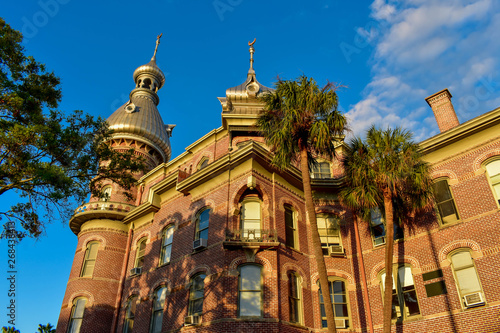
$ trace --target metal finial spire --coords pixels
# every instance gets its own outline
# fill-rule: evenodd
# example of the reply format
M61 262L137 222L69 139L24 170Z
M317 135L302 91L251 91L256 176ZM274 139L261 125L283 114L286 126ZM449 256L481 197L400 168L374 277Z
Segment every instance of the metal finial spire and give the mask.
M155 60L156 59L156 55L158 47L160 43L160 39L162 36L162 32L161 34L157 36L156 44L154 52L154 54L151 60Z
M253 70L253 61L254 63L253 55L255 51L253 45L256 41L256 38L254 38L253 42L248 42L248 44L250 47L249 51L250 53L250 70Z

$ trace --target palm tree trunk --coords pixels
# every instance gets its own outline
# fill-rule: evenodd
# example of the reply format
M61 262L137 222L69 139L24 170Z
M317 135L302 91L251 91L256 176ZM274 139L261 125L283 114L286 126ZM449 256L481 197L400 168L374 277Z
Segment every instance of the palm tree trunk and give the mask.
M389 188L384 189L384 202L386 226L386 238L385 261L385 272L386 272L384 288L384 297L383 320L383 333L391 333L392 309L393 272L393 248L394 238L393 215L393 209L392 196Z
M326 267L321 246L312 194L310 176L308 166L308 160L307 151L299 141L299 143L301 158L301 170L303 182L305 201L306 209L311 229L311 233L313 252L316 260L316 264L320 283L321 291L323 296L325 311L329 333L337 333L336 329L332 302L330 298L328 279Z
M373 333L374 331L372 317L371 312L371 308L369 299L367 282L366 277L364 262L363 256L360 239L359 230L358 226L360 222L360 219L357 213L353 210L353 215L355 234L356 244L359 261L360 273L363 286L363 293L366 303L367 324L369 333Z

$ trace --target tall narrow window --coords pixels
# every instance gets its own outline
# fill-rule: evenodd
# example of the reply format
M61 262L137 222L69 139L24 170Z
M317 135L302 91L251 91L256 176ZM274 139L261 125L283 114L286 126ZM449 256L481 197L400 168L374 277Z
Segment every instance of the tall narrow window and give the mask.
M313 168L311 176L311 178L318 179L324 179L331 178L330 165L330 163L326 162L320 162L313 166Z
M452 255L451 256L451 260L455 278L460 295L465 306L468 307L476 306L484 304L483 293L482 295L481 287L474 263L468 250L463 250Z
M495 198L497 201L499 205L500 203L500 160L494 160L486 165L486 170L492 187Z
M246 239L259 239L261 236L261 212L260 201L254 200L246 200L242 202L241 217L241 226L243 237Z
M262 313L262 292L261 271L261 267L256 265L244 265L239 268L240 273L239 278L239 317L245 317L249 316L260 317Z
M334 311L335 322L337 328L349 328L348 299L344 281L332 278L329 278L329 288L330 298L332 302ZM324 301L322 294L321 288L320 286L319 293L322 327L327 328L327 322Z
M125 315L125 319L123 333L132 333L133 331L136 307L138 296L132 296L127 302Z
M336 253L340 254L344 252L341 244L340 229L340 220L337 216L329 214L318 214L317 217L318 232L319 232L322 250L324 255L336 254Z
M87 244L87 248L85 252L85 256L83 266L82 265L81 277L92 277L97 255L98 248L100 243L96 241L92 241Z
M395 265L392 272L393 276L393 290L392 313L392 317L404 319L411 316L420 314L419 306L411 270L411 267L407 266L399 266ZM381 280L382 292L384 287L386 272L381 275Z
M209 220L211 209L204 209L198 216L196 222L196 232L195 239L207 239L208 241Z
M150 333L161 333L162 329L163 313L167 291L167 287L161 287L155 291L153 301L153 308L151 324Z
M146 243L147 239L145 237L138 242L136 252L136 258L134 267L138 268L143 266L145 254L146 247Z
M193 315L197 314L198 315L202 314L203 310L204 292L204 280L207 276L204 274L198 274L191 278L191 279L188 314Z
M438 181L434 182L433 187L437 207L442 223L447 223L452 222L458 220L458 215L454 200L451 193L448 183L447 179L443 179Z
M86 298L76 298L73 302L73 308L72 306L70 321L68 327L68 333L79 333L82 324L84 313L86 302Z
M289 290L289 310L290 322L299 323L301 322L301 311L302 306L301 301L301 291L302 289L300 279L296 272L288 272Z
M290 206L285 206L285 217L286 239L286 245L295 248L297 248L297 244L296 235L297 232L296 227L295 215L293 211Z
M385 220L382 215L380 209L376 208L371 210L371 222L370 220L372 234L373 238L373 243L375 246L385 244L386 239L385 234ZM404 238L404 234L403 230L399 224L395 220L393 224L394 226L394 240L396 240Z
M160 265L162 265L170 262L171 258L171 253L173 237L174 227L172 224L171 226L167 227L162 233L162 241L160 257Z

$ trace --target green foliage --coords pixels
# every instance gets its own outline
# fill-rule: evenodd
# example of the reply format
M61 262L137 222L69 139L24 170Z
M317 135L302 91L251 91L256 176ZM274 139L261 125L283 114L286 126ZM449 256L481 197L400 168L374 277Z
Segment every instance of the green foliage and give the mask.
M15 327L8 326L10 327L5 326L3 327L2 328L2 333L20 333L20 331L15 329Z
M346 129L346 118L337 110L338 102L335 85L330 82L321 89L314 80L301 75L296 81L279 80L275 85L276 90L272 93L265 94L260 98L266 105L265 111L260 116L257 123L273 153L273 164L282 169L299 159L301 146L305 147L308 153L309 169L314 164L316 156L324 156L331 159L335 154L335 146Z
M344 170L346 185L341 192L341 196L345 205L362 213L367 217L367 210L378 206L384 213L383 195L384 191L388 191L396 204L395 213L400 217L408 217L415 209L424 208L432 197L432 190L428 164L422 160L418 145L412 141L412 134L408 131L399 128L382 130L372 126L368 131L365 143L359 138L353 138L346 147L342 161Z
M46 325L39 324L38 328L36 333L55 333L56 331L56 329L50 323L46 323L48 324Z
M413 142L411 133L400 128L383 130L372 127L368 130L366 142L356 137L347 145L342 162L345 175L345 186L340 195L344 204L353 210L359 216L369 219L369 210L378 206L384 214L386 224L385 271L390 273L393 263L393 245L394 237L393 226L394 221L408 222L415 211L425 207L432 197L432 189L428 164L422 160L418 145ZM393 283L392 274L386 274L384 285L384 321L383 332L391 333L392 301L392 287Z
M68 115L56 109L62 96L59 84L61 80L53 73L47 71L44 65L37 62L33 58L24 54L21 33L13 29L0 18L0 195L13 190L19 195L20 201L7 210L0 212L0 217L10 222L18 222L23 229L16 232L18 237L30 236L37 237L42 233L45 224L57 218L67 220L72 214L72 208L83 201L88 194L89 188L94 195L100 195L102 179L111 179L128 191L135 182L130 172L144 171L145 166L142 158L135 157L133 150L122 153L116 152L103 142L109 139L111 134L105 121L100 118L96 119L77 110ZM4 225L4 238L8 228Z

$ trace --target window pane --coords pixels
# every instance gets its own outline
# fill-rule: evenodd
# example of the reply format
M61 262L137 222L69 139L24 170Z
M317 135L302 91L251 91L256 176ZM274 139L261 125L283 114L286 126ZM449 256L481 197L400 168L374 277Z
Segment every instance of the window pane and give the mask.
M440 180L442 181L435 182L433 185L435 197L437 202L439 203L446 200L451 199L451 195L448 184L447 180Z
M200 232L199 233L199 239L208 239L208 228L205 229Z
M293 217L293 211L285 206L285 216L286 236L286 245L289 246L293 247L295 246L295 242L294 235L295 227Z
M98 247L99 247L99 243L91 243L88 249L88 254L87 258L90 259L96 259Z
M81 326L82 322L82 319L73 319L70 324L69 333L79 333L80 331Z
M406 266L405 266L398 268L398 274L401 285L401 287L409 287L414 285L411 271L411 268Z
M86 261L85 264L85 266L83 270L82 275L84 277L92 276L95 265L95 261Z
M500 160L496 160L492 162L491 162L486 165L486 170L490 178L498 174L500 174Z
M84 311L85 309L86 299L78 299L76 303L75 304L75 308L73 316L73 318L83 318Z
M458 282L461 293L463 295L470 293L476 292L481 290L478 278L474 267L469 267L455 272Z
M164 288L160 288L155 294L154 307L155 310L162 309L163 309L166 297L167 288L163 287Z
M199 225L198 229L201 230L207 228L208 228L209 222L210 209L207 209L201 213L199 217Z
M161 333L162 320L163 316L163 312L161 311L155 311L153 314L152 333Z
M203 298L199 299L197 299L192 301L191 304L191 310L190 314L198 314L203 312Z
M167 245L167 244L171 244L172 242L174 227L169 227L165 232L164 240L164 244Z
M335 317L348 317L348 315L347 304L335 304L334 307L334 313Z
M245 291L247 292L241 292L240 299L240 316L261 316L261 295L260 291L256 292L251 292Z
M416 291L413 289L412 291L404 292L403 297L404 295L404 301L409 315L415 315L420 313L417 299L416 295Z
M251 265L241 266L241 286L240 290L261 290L261 268L258 266Z
M463 251L455 254L451 256L452 263L455 270L457 270L463 267L472 266L473 262L469 251Z
M242 217L244 220L249 219L256 219L260 220L260 202L255 201L251 201L249 202L245 202L242 208Z
M443 202L438 205L440 214L442 218L444 218L448 216L456 215L455 206L453 200L448 200L450 201Z

